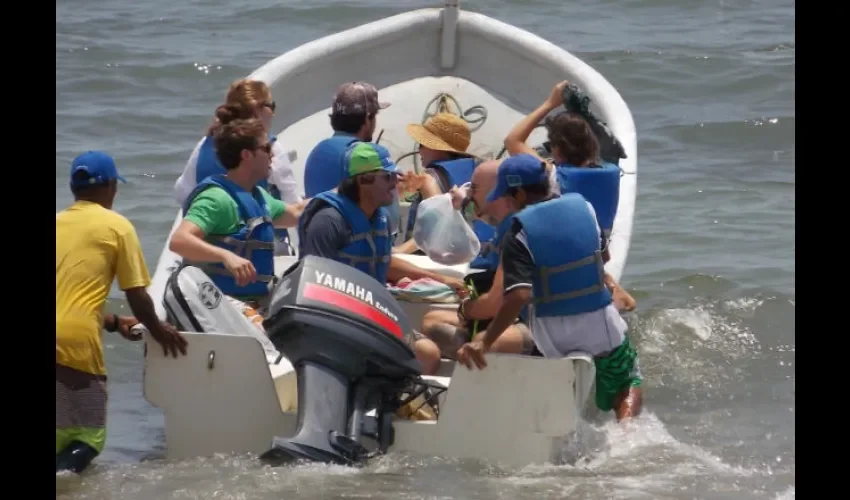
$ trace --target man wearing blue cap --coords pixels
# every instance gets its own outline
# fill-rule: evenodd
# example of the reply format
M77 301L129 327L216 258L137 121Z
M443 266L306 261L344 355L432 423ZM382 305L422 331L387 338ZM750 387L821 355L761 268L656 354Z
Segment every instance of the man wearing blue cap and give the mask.
M512 225L503 238L501 257L503 273L503 297L501 307L483 335L462 346L458 352L458 360L471 369L473 364L480 369L486 367L485 353L519 315L525 312L536 347L544 357L562 357L576 351L587 352L594 357L596 368L596 403L601 411L615 410L617 421L638 415L642 407L641 379L637 353L630 343L625 322L620 316L605 281L604 263L608 260L607 245L591 204L581 194L569 193L554 197L550 194L549 177L545 163L531 154L520 154L507 159L499 167L496 187L487 195L488 211L513 212Z
M460 294L467 293L463 283L460 279L428 271L392 255L392 245L389 237L387 205L392 204L398 181L398 170L387 149L374 143L356 142L349 146L344 155L344 177L336 192L328 191L318 194L307 205L299 221L299 256L314 255L335 260L349 265L371 276L380 283L395 282L405 277L413 280L427 278L446 284ZM414 341L413 347L426 375L436 373L440 360L440 352L436 345L426 337Z
M103 449L106 435L107 383L100 327L112 332L118 332L128 340L141 340L130 333L130 328L141 322L168 354L186 353L186 341L172 325L158 321L153 303L146 290L151 281L136 231L130 221L111 210L116 194L118 181L125 182L118 173L113 159L104 152L90 151L77 157L72 163L70 187L75 199L74 204L56 214L56 471L67 470L80 474ZM104 317L103 309L115 276L135 317L127 317L114 314Z

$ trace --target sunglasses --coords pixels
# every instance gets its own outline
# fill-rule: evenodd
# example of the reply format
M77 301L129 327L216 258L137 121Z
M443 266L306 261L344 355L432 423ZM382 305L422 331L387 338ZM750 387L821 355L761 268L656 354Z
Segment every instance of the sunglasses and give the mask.
M273 142L266 142L266 143L257 147L256 150L261 150L270 155L272 150Z
M372 173L362 174L363 184L370 184L379 179L385 183L390 183L396 181L399 177L397 173L383 172L370 172Z

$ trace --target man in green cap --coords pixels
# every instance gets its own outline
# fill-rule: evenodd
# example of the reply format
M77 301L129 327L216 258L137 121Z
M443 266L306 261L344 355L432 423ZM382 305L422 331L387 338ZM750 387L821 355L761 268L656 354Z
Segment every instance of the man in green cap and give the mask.
M347 148L343 160L344 176L336 192L327 191L315 196L305 208L299 220L299 256L313 255L331 259L351 266L371 276L380 283L395 282L404 278L415 279L429 278L452 287L460 295L465 295L466 291L462 280L425 270L392 255L387 205L392 204L397 187L399 171L386 148L377 144L365 142L355 142ZM419 338L412 346L425 374L435 374L439 366L440 350L429 338Z

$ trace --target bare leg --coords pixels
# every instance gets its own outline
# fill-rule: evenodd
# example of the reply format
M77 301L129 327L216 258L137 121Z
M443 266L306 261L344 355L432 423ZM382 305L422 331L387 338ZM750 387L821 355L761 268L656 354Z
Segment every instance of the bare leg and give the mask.
M507 328L504 332L493 344L490 350L492 352L516 354L528 354L533 347L533 342L526 326L521 324L516 324ZM475 338L480 338L485 332L481 332Z
M643 403L642 388L631 386L617 394L614 403L614 407L617 421L620 422L626 419L637 417L641 413Z
M441 357L439 348L433 341L427 338L422 338L414 342L414 351L417 359L422 366L422 375L435 375L439 368Z
M452 310L440 309L436 309L430 311L424 315L423 319L422 328L423 333L427 332L441 323L450 325L456 327L460 326L460 322L456 312Z
M465 342L469 341L469 331L461 326L457 314L452 311L442 310L428 312L423 319L423 334L430 339L439 347L442 356L451 359L455 359L457 351ZM533 346L533 341L528 327L523 324L516 324L509 327L492 346L491 352L522 354L530 353ZM480 331L479 336L484 333Z

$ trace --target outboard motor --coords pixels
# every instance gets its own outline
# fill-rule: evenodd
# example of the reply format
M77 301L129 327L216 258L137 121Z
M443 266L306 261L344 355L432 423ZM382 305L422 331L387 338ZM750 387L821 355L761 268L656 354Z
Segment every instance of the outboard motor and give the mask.
M421 366L404 340L412 331L402 310L385 286L357 269L325 258L307 256L287 270L273 292L264 325L270 339L278 350L286 356L295 368L297 377L298 409L295 435L290 438L274 437L272 448L259 458L274 465L301 459L355 466L372 454L361 442L361 435L370 435L377 441L380 452L386 452L393 440L392 417L402 403L400 396L421 375ZM376 413L375 419L366 419L364 414L373 409Z

